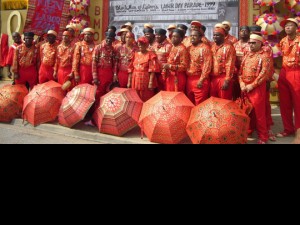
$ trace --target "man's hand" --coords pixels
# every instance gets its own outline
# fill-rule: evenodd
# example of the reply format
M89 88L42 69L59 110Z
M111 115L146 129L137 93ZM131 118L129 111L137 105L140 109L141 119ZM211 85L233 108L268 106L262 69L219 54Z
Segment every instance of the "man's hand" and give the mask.
M118 80L117 74L114 74L113 79L114 84L115 83L119 81Z
M245 90L247 93L251 92L254 88L252 84L248 84L250 85L246 85Z
M11 79L12 79L12 73L10 71L8 74L8 78Z
M153 82L151 80L148 85L148 89L153 90Z
M74 76L73 72L71 73L67 76L71 81L74 77Z
M94 78L93 80L93 84L98 86L100 83L98 79L99 78Z
M197 84L197 88L201 89L203 86L203 82L199 80Z
M20 78L19 74L18 73L14 73L14 79L17 80Z
M75 82L78 83L80 82L80 76L75 76Z
M54 80L57 80L57 72L54 72L53 75Z
M228 90L229 88L230 81L229 80L225 80L223 86L222 85L222 90Z

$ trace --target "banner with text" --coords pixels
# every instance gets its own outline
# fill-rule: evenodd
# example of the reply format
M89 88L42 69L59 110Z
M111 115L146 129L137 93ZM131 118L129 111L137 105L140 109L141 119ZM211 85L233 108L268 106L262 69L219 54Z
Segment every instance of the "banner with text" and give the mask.
M64 31L69 19L69 14L70 0L29 0L28 12L24 29L24 33L29 31L33 32L37 35L41 35L45 33L49 30L55 30L58 34L58 39L61 39L63 31Z
M134 32L137 38L138 37L143 35L143 23L152 23L157 28L167 28L169 24L183 23L189 25L191 21L196 20L200 21L207 27L207 31L206 35L210 38L212 38L214 25L225 20L231 21L233 25L231 32L232 35L238 36L239 6L239 0L158 0L110 0L110 23L118 27L129 21L134 23Z

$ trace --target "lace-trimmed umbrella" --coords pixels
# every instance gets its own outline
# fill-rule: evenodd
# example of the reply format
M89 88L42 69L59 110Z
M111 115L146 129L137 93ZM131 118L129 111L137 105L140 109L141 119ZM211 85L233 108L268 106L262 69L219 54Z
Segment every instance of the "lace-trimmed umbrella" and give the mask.
M212 97L197 106L192 110L190 118L186 129L189 136L194 144L243 144L247 143L247 131L250 123L250 119L240 107L235 102L228 100Z
M95 101L96 89L97 91L97 86L92 85L88 84L80 84L82 85L75 86L67 95L63 100L62 104L59 111L58 118L59 123L64 126L71 128L72 127L76 124L84 119L87 113Z
M21 117L22 110L25 96L29 93L25 85L7 85L0 88L0 122L10 122L14 119L20 117Z
M122 136L129 131L135 127L136 127L138 122L143 105L142 101L135 90L133 89L119 88L117 87L105 95L101 97L100 101L100 105L93 115L93 119L97 126L100 132L117 136Z
M34 126L44 123L53 121L57 118L59 110L66 93L62 89L60 84L53 81L51 81L41 84L35 86L25 98L23 108L23 119L27 121Z
M165 144L177 144L181 142L188 137L186 130L187 123L189 119L191 111L194 106L194 104L188 99L184 93L180 92L170 92L162 91L144 103L143 109L139 121L139 125L150 141L153 142Z

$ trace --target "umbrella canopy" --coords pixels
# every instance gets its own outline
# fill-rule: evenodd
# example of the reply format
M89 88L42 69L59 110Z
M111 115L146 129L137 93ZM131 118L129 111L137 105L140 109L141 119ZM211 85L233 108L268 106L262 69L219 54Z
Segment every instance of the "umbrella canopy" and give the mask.
M54 121L58 115L59 109L61 105L65 95L65 91L62 90L61 85L53 81L50 81L45 83L34 86L31 92L26 96L24 100L23 113L23 119L30 123L34 126L44 123Z
M87 113L95 101L95 97L97 88L97 86L88 84L81 84L72 89L63 100L62 104L59 111L58 118L59 123L62 125L70 128L79 122L84 119Z
M175 144L179 143L188 137L186 130L187 123L189 119L191 111L194 106L194 104L188 99L184 93L180 92L171 92L161 91L156 95L146 102L144 104L141 115L139 120L139 124L142 130L146 135L151 142L166 144Z
M11 122L12 120L21 116L24 99L24 98L28 93L28 91L25 85L7 85L0 88L0 122Z
M247 131L249 127L250 119L240 108L235 102L228 100L212 97L211 97L193 109L186 129L189 136L194 144L243 144L247 143Z
M265 35L278 35L283 29L280 24L283 20L284 18L276 16L278 15L273 14L269 13L271 14L264 14L257 18L256 26L257 25L262 27L262 33Z
M93 115L93 119L101 133L105 133L117 136L123 136L127 132L136 126L142 109L143 103L137 93L135 89L129 89L115 87L112 91L101 97L100 104L99 108L95 111Z

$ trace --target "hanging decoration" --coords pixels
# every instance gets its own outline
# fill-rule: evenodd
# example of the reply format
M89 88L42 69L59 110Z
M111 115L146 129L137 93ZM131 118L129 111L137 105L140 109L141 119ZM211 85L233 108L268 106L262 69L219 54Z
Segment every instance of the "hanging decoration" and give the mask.
M257 0L256 3L257 4L263 7L266 6L273 6L281 1L279 0Z
M90 0L71 0L70 3L70 14L73 16L81 15L82 14L87 15L88 6L90 5Z
M74 16L70 22L69 24L74 26L73 27L75 28L75 32L78 34L81 33L79 32L85 28L89 27L90 23L90 20L89 16L83 15L77 15L79 16Z

